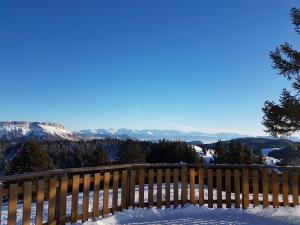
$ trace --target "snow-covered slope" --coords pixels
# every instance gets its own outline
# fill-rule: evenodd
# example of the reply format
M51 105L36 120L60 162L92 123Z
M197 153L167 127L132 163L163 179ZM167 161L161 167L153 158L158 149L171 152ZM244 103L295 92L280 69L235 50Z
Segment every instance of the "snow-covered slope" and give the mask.
M122 128L120 129L87 129L76 132L79 135L85 137L109 137L128 137L141 140L156 141L162 139L174 140L191 141L200 141L204 143L209 143L214 142L218 140L229 140L231 139L244 137L246 136L234 133L220 133L210 134L202 132L189 132L174 130L145 129L140 130L134 129L130 129Z
M211 149L208 149L204 152L202 147L194 145L193 146L194 150L199 154L199 156L203 157L203 158L205 162L205 163L209 164L213 162L214 161L214 157L213 157L215 150Z
M61 140L77 140L80 138L75 134L65 129L66 128L62 125L54 123L31 122L23 121L11 121L9 122L0 122L0 140L9 141L23 141L31 139L40 140L46 140L50 141Z

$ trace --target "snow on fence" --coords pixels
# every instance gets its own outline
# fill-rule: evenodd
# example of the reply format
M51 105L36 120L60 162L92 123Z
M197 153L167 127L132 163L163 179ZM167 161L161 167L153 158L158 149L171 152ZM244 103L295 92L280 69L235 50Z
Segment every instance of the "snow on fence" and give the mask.
M161 208L180 207L188 203L200 205L206 204L210 208L216 207L220 208L225 207L246 208L261 205L265 207L272 206L276 208L280 206L295 206L299 204L299 167L282 167L258 165L212 165L178 164L133 164L127 165L57 170L0 177L0 211L1 223L10 225L21 224L27 225L34 223L38 225L45 224L49 225L71 223L93 219L132 207L154 207Z

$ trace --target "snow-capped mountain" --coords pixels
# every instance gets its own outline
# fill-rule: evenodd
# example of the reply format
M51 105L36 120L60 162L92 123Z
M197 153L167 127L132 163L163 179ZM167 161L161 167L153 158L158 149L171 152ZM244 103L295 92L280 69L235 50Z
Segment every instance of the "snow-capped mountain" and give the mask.
M161 139L178 140L193 142L193 144L208 143L212 143L220 140L224 141L239 138L243 138L248 136L235 133L215 133L213 134L201 132L189 132L174 130L144 129L140 130L123 128L119 129L89 129L74 131L67 130L63 125L55 123L39 122L16 121L6 122L0 122L0 141L25 141L30 139L50 141L63 140L71 140L75 141L80 140L87 140L96 139L113 138L123 140L130 138L132 139L152 141L157 141Z
M187 132L175 130L169 130L149 129L145 129L141 130L121 128L122 129L91 129L81 130L75 133L80 136L88 138L95 137L93 138L110 137L118 137L122 139L122 137L128 137L141 140L156 141L162 139L174 140L193 141L200 141L204 143L211 143L216 141L220 139L223 140L230 140L230 139L246 137L247 136L234 133L223 133L211 134L200 132Z
M0 122L0 140L5 141L24 141L32 139L39 140L55 141L56 140L77 140L80 138L75 134L65 129L64 125L54 123L34 122L20 121Z

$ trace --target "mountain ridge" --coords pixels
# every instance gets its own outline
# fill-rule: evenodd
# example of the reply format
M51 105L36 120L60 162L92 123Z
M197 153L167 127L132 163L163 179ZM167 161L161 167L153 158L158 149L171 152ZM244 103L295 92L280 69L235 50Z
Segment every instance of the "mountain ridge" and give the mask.
M151 129L130 129L124 128L116 129L110 128L112 129L87 129L71 131L66 129L63 125L58 123L44 122L14 121L0 121L0 141L13 141L11 142L26 141L32 139L43 141L47 141L68 140L73 141L97 139L112 138L123 140L130 138L133 139L149 141L156 141L162 139L187 141L189 142L200 141L206 144L209 143L213 143L219 140L223 140L223 141L240 138L246 138L252 136L235 133L228 133L224 132L216 133L208 133L197 131L191 131L191 132L175 130ZM268 138L272 139L272 137L254 137L257 138Z

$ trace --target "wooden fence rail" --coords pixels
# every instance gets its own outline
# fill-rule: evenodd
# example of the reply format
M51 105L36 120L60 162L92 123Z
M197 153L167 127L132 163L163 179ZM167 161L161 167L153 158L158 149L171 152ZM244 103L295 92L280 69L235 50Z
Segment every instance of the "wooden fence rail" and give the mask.
M125 209L139 207L175 208L183 206L188 203L201 206L205 204L210 208L216 207L220 208L225 207L246 208L260 205L264 207L295 206L299 204L299 167L282 167L255 165L207 165L209 166L190 164L134 164L128 165L69 169L0 177L0 213L1 221L7 219L8 225L23 224L28 225L33 222L38 225L45 224L64 224L68 222L74 223L98 218Z

